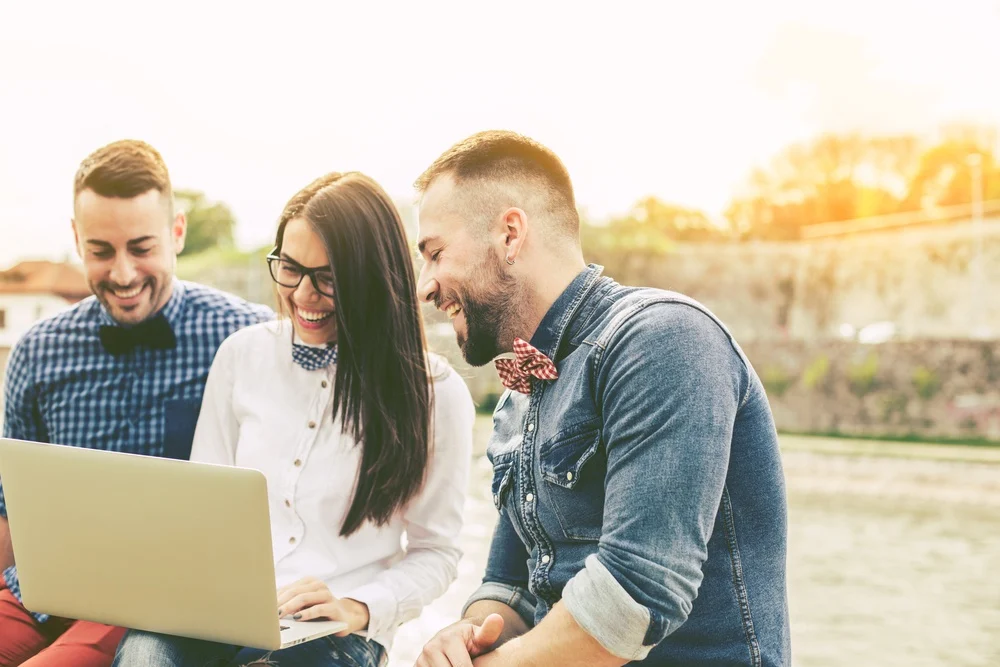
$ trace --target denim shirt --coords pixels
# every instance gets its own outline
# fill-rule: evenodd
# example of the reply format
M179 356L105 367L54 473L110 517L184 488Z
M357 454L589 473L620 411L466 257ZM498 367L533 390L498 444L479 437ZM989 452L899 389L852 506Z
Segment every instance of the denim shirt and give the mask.
M601 275L602 267L593 264L576 277L547 313L530 343L555 361L560 377L552 381L532 380L531 394L505 391L493 413L494 429L487 451L494 468L492 492L499 515L483 583L468 601L495 600L513 607L530 626L537 624L560 599L579 625L613 654L641 665L789 665L790 649L786 586L786 494L774 424L762 383L729 332L705 307L682 295L657 289L625 287Z

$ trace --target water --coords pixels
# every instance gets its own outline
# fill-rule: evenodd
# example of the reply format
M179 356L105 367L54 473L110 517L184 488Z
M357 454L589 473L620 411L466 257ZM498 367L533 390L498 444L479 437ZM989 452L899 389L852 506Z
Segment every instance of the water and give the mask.
M800 667L847 667L1000 666L1000 465L839 456L786 451L784 458L789 491L789 596L794 666ZM489 462L480 457L474 464L463 541L465 552L457 582L419 618L402 628L391 655L391 667L412 666L424 642L440 628L456 619L465 599L479 584L496 513L489 497Z

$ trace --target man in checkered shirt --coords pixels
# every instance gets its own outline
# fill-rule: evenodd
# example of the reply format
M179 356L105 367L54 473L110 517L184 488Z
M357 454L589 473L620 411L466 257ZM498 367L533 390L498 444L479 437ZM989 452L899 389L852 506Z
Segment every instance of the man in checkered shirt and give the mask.
M189 456L204 385L218 345L237 329L275 317L271 310L217 290L175 278L176 256L184 247L186 221L183 212L175 212L168 171L159 153L144 142L125 140L100 148L83 161L75 177L73 231L93 297L33 326L12 349L5 381L4 437L182 459ZM21 603L2 487L0 482L0 665L17 665L36 655L31 665L110 665L124 629L30 613Z

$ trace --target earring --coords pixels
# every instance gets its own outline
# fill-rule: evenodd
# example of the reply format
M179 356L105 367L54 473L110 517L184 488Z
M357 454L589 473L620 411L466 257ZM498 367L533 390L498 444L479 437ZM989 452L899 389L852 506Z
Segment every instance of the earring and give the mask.
M515 264L514 260L513 260L508 257L505 260L507 264L508 265L512 266Z

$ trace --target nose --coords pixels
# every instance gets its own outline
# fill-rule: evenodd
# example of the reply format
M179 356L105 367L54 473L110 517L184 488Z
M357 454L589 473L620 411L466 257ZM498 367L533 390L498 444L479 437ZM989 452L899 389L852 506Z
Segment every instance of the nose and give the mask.
M302 280L295 289L293 293L295 300L300 303L305 303L316 300L321 296L315 289L312 282L308 276L303 276Z
M423 265L418 276L417 289L418 298L422 301L427 302L433 302L439 290L439 286L436 280L432 276L427 264Z
M110 281L121 287L130 286L137 276L137 272L132 260L127 253L119 253L112 266L109 277Z

